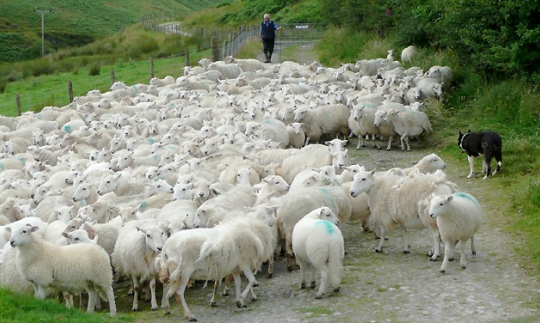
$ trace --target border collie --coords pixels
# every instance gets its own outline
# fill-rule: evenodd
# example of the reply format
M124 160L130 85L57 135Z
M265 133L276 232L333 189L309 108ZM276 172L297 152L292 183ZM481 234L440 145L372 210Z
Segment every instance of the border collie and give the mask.
M467 155L470 167L470 172L467 178L475 177L474 166L474 157L482 157L482 173L487 172L483 179L487 179L491 175L495 175L501 169L502 163L502 138L495 132L489 131L473 133L469 129L467 133L463 134L460 130L459 133L458 143L462 153L466 153ZM491 160L494 156L497 162L497 169L491 174Z

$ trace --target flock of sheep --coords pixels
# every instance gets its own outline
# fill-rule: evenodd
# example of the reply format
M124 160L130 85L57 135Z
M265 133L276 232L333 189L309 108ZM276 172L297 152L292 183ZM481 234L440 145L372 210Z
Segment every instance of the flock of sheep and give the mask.
M183 295L191 280L216 281L211 305L224 277L226 295L232 278L235 282L237 307L246 306L246 299L255 300L256 272L268 261L268 278L273 276L274 255L279 244L287 252L288 268L293 270L293 254L302 271L301 287L305 288L305 271L309 264L322 276L317 298L324 297L329 285L339 292L345 243L337 224L359 219L366 230L372 230L381 239L376 251L382 251L387 231L400 224L405 238L404 252L410 252L405 230L428 228L432 234L431 260L438 260L441 239L446 247L441 273L453 257L456 241L461 241L461 267L466 268L464 244L470 238L475 253L473 235L481 224L482 212L479 203L446 178L444 161L432 153L412 167L377 172L365 170L361 165L349 165L346 146L351 136L358 136L358 150L369 137L377 148L381 139L388 140L387 151L396 136L403 150L410 150L409 139L432 131L428 117L421 109L425 97L439 98L445 85L453 79L450 68L435 66L425 73L419 67L403 68L390 51L386 59L363 60L334 69L314 63L307 66L289 62L273 65L230 57L216 63L203 58L198 67L186 67L184 76L150 80L150 84L126 85L120 81L113 84L109 92L91 91L64 107L46 107L39 113L28 113L16 118L1 117L0 195L0 286L42 298L62 293L68 307L73 307L73 295L88 292L88 313L101 306L98 294L109 302L111 316L116 315L111 273L132 279L133 310L137 310L142 288L154 311L158 308L156 293L157 279L163 284L162 308L169 313L169 297L176 295L186 318L196 320ZM401 58L405 62L414 53L414 48L407 48ZM241 290L242 275L247 278L247 286ZM309 284L315 288L315 272Z

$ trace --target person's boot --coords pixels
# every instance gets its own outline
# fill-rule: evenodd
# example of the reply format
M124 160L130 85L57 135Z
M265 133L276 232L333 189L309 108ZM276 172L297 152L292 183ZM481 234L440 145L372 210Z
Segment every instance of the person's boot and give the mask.
M268 55L268 63L270 63L271 62L272 52L269 52Z
M266 57L265 63L270 63L270 57L269 53L264 53L265 55L265 59Z

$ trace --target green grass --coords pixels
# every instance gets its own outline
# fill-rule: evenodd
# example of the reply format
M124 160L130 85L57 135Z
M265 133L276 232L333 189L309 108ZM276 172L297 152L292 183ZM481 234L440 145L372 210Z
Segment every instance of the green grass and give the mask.
M84 323L107 322L132 322L134 319L122 316L115 318L110 318L108 310L89 314L84 311L76 309L66 309L64 304L52 299L38 300L32 296L28 296L17 294L5 289L0 289L0 321L4 323L61 323L68 323L77 322Z
M148 84L150 80L150 60L141 61L120 61L113 65L101 65L99 75L90 76L89 72L92 67L79 69L75 72L32 77L7 84L4 94L0 94L0 114L7 116L17 116L17 109L15 97L18 92L21 98L22 112L29 111L37 111L46 106L64 106L69 104L68 79L72 81L74 96L84 96L89 90L97 89L107 93L112 83L110 70L114 70L116 81L122 81L129 85L140 83ZM185 64L185 56L154 60L154 76L162 78L169 74L177 77L183 75L183 68ZM194 50L190 52L191 65L197 65L198 60L203 57L210 57L210 52L197 52Z
M41 14L33 12L35 8L54 11L44 15L45 25L45 52L49 53L56 49L79 46L118 32L128 27L141 22L142 18L156 22L176 20L180 20L192 13L219 4L221 0L158 0L152 1L118 0L114 1L100 0L87 1L81 0L62 0L39 2L28 0L4 0L1 5L0 20L0 62L13 62L36 58L41 56Z

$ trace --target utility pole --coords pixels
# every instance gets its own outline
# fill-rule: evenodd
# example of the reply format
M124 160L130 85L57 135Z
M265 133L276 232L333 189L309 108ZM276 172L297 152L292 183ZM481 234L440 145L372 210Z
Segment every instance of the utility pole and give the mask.
M44 10L34 9L34 12L39 13L41 14L42 22L41 24L42 28L42 56L43 58L45 53L44 44L44 14L47 13L52 13L55 11L49 10Z

